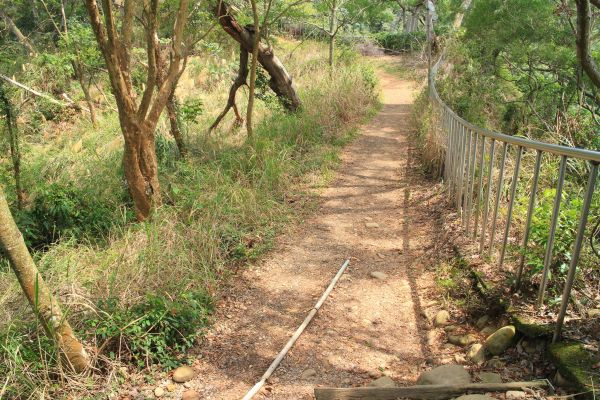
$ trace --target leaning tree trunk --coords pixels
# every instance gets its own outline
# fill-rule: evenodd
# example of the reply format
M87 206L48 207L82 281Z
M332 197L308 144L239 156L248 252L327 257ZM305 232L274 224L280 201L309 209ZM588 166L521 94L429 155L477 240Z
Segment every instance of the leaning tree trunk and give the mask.
M26 246L21 233L15 223L11 213L2 188L0 188L0 246L7 256L23 291L47 334L56 341L63 362L74 371L80 373L87 369L89 362L89 357L83 346L75 336L72 329L61 310L59 303L52 295L38 271L34 262Z
M209 129L209 133L215 129L231 108L233 108L236 118L236 124L242 125L244 120L237 107L235 98L238 89L247 83L248 69L248 51L245 50L244 46L240 45L240 61L238 70L238 74L231 86L226 106L222 112L218 116Z
M15 189L17 200L17 206L19 210L23 207L24 199L24 195L21 184L21 175L20 171L21 161L21 156L18 129L16 125L16 119L13 113L13 109L9 99L4 89L3 83L0 83L0 107L5 116L6 125L9 138L9 146L13 168L13 173L15 184Z
M300 107L301 103L291 76L287 71L282 63L275 55L272 48L263 45L259 43L258 52L258 61L270 76L269 86L280 99L286 108L291 111L294 111ZM216 17L223 29L245 49L250 54L253 49L254 36L247 29L243 28L229 12L229 7L224 1L219 1L214 11Z
M177 106L177 99L175 93L173 92L167 101L166 105L167 113L170 124L170 131L175 141L180 154L183 159L187 154L187 150L180 127L180 122L178 117Z

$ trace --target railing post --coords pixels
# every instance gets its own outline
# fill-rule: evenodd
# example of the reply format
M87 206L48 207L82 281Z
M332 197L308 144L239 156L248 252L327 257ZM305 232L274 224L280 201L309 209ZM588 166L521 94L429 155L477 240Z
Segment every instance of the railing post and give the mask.
M552 259L556 228L559 216L562 193L565 175L567 157L562 155L559 170L559 174L556 191L549 233L545 255L544 262L544 266L542 274L542 280L539 288L537 305L538 309L543 305L544 297L548 279L548 273Z
M456 201L458 213L463 214L463 210L462 206L463 202L463 191L464 175L464 171L466 152L466 129L463 124L459 124L460 127L459 132L461 139L461 144L459 150L460 159L459 164L458 180L457 185L458 193Z
M467 213L466 228L466 234L469 234L472 212L472 207L474 199L474 192L476 172L475 165L476 167L476 160L478 144L479 137L479 133L472 131L473 141L473 147L471 153L470 160L471 158L470 167L470 185L468 191L467 204L467 208L466 215Z
M513 179L511 184L509 205L507 213L507 217L504 232L499 262L499 266L502 267L504 261L506 248L508 237L510 231L510 227L512 220L512 216L514 204L518 182L520 167L523 151L523 147L518 145L517 152L514 172L513 175Z
M484 165L484 160L486 137L482 135L482 144L479 162L479 173L478 194L476 206L474 219L474 223L473 238L475 239L477 235L478 230L479 218L479 212L483 197L483 187Z
M479 252L482 253L484 248L485 238L487 226L487 222L489 210L489 199L491 194L493 183L494 152L495 150L495 141L496 140L492 139L490 148L489 161L489 167L487 177L487 185L486 195L483 206L484 206L484 210L482 220L482 230L480 240Z
M583 242L588 218L590 210L590 206L592 201L598 173L598 163L592 163L586 191L582 208L575 241L573 245L572 254L568 273L563 292L560 312L559 313L552 341L555 342L560 338L566 312L568 307L570 295L572 288Z
M508 143L504 142L502 151L501 162L498 180L498 184L493 218L492 223L492 227L490 233L490 241L488 250L488 254L491 258L493 251L494 243L496 232L497 220L502 193L503 188L505 165L508 147Z
M537 190L541 165L542 151L537 150L532 184L530 198L526 220L525 228L521 250L521 255L517 275L515 289L516 291L520 290L523 271L530 233L530 228L532 217L534 210Z

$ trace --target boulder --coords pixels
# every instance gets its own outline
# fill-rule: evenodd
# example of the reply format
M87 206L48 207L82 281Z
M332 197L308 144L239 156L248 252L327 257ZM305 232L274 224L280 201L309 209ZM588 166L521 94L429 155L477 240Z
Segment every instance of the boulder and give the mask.
M417 381L417 385L436 385L441 384L450 385L471 383L471 378L469 373L462 366L454 364L450 364L437 367L420 375Z
M485 349L491 354L496 356L502 354L511 344L516 332L514 326L510 325L499 329L487 338L484 344Z
M440 327L445 325L448 323L450 316L447 310L440 310L436 315L434 319L434 324L436 327Z
M172 378L174 382L181 383L187 382L195 377L195 372L191 367L187 366L181 366L174 370Z

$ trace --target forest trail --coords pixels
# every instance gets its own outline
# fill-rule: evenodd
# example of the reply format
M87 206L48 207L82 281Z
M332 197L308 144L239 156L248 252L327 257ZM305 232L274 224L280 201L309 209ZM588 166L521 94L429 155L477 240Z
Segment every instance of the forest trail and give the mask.
M383 373L400 382L414 382L423 369L428 354L426 322L422 315L423 295L433 283L422 275L437 236L435 208L431 206L435 185L424 177L413 154L410 119L411 107L417 88L416 82L401 79L380 69L378 73L383 93L383 106L379 113L362 128L361 135L342 153L342 163L333 182L320 194L320 208L300 226L278 240L276 247L262 262L238 276L218 309L215 323L200 350L202 356L193 364L199 374L190 385L205 399L239 399L254 385L314 305L345 259L351 258L350 266L313 321L256 398L281 399L311 399L314 386L364 386ZM376 271L386 274L383 280L370 275Z

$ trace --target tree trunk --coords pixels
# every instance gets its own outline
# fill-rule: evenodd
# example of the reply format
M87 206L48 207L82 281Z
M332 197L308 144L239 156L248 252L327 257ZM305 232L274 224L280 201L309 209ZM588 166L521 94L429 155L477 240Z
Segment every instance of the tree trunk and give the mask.
M329 58L328 60L331 71L332 74L335 61L334 58L335 43L336 29L336 21L337 1L333 0L332 6L330 10L330 14L329 39Z
M37 53L33 46L31 42L20 30L9 16L0 10L0 17L4 19L7 26L11 30L18 40L23 46L27 48L29 55L33 56L37 55Z
M13 173L15 184L15 189L17 200L17 208L22 209L24 198L23 190L21 186L20 173L21 156L19 143L19 139L17 127L15 124L15 118L13 114L13 110L2 83L0 83L0 99L2 110L5 115L6 125L9 138L9 145L13 167Z
M97 127L97 120L96 116L95 107L89 91L89 84L86 83L83 71L83 67L79 61L72 61L72 66L76 77L79 82L81 87L84 94L85 99L89 109L91 121L94 127Z
M145 220L150 214L153 207L161 204L160 190L158 176L158 166L155 148L155 139L154 135L155 127L147 123L140 124L133 120L127 120L121 125L124 135L125 143L123 164L124 166L124 171L129 191L135 206L136 216L139 221Z
M243 124L243 119L237 108L235 99L237 91L240 87L246 84L248 73L248 53L242 45L240 45L240 61L238 70L238 74L230 89L228 99L226 106L216 119L209 129L209 133L213 131L232 107L236 115L236 121L239 125Z
M249 95L248 99L246 123L248 137L253 136L253 124L252 117L254 104L256 79L257 65L258 51L260 43L260 26L257 8L256 4L256 0L250 0L252 9L254 24L252 35L253 36L252 59L250 70Z
M179 153L183 159L187 154L187 150L180 127L180 123L177 112L177 102L176 97L173 92L169 98L168 98L166 106L168 118L170 123L170 131L176 143Z
M15 273L22 289L47 334L55 340L64 363L74 371L79 373L85 371L89 364L89 356L74 334L71 327L62 312L58 302L52 295L38 271L25 244L21 233L15 223L3 192L0 187L0 245L6 254Z
M291 77L281 62L275 55L272 48L259 44L257 59L270 76L269 87L273 90L283 103L288 110L294 111L300 107L301 103ZM246 29L240 26L233 16L228 12L229 7L224 1L219 1L214 11L216 17L223 29L249 53L253 51L253 35Z

